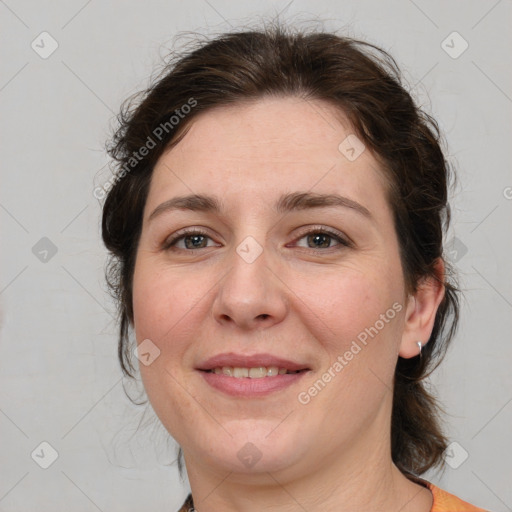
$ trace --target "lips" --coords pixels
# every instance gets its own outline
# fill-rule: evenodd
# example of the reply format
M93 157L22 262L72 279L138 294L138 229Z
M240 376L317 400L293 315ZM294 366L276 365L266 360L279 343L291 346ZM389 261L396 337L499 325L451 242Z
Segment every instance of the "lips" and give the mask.
M293 372L311 369L305 364L289 360L269 354L263 353L250 356L233 353L223 353L210 358L197 367L198 370L207 371L211 371L216 368L229 367L249 368L266 367L273 367L284 368L289 372Z
M225 353L214 356L199 364L196 369L204 380L211 388L228 396L247 399L251 398L258 399L276 392L282 392L290 386L297 385L312 369L306 364L265 353L257 354L251 356L233 353Z

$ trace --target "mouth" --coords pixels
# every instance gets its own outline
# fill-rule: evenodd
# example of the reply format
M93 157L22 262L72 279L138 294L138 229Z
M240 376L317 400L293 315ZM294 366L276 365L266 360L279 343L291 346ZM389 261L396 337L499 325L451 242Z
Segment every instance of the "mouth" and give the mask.
M261 378L274 377L278 375L291 374L295 374L307 371L310 369L306 368L299 370L292 371L285 368L280 368L276 366L271 366L267 367L263 366L257 367L235 367L225 366L223 367L218 367L207 370L201 370L210 373L214 373L218 375L222 375L235 378L249 378L254 379Z
M284 389L302 379L304 375L311 371L310 367L306 365L267 354L260 354L252 356L246 356L230 353L219 355L209 359L196 369L202 374L207 384L219 391L235 396L241 397L260 396Z
M274 377L279 375L297 373L310 370L307 364L304 364L268 354L257 354L249 356L235 353L224 353L210 358L196 368L198 370L236 378L255 378Z

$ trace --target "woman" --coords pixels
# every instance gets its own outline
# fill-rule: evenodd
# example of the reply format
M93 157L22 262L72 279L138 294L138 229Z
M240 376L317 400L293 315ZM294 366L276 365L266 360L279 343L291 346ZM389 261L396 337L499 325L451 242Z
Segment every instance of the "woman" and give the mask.
M400 83L399 71L390 55L369 44L332 34L276 27L225 35L201 44L175 59L137 105L129 101L122 110L119 129L109 148L119 170L103 205L103 239L112 256L109 279L120 305L120 361L125 374L134 375L129 334L134 332L143 383L155 413L180 446L192 490L181 511L326 510L426 512L482 511L418 476L442 463L447 441L440 427L438 404L421 382L441 359L456 329L458 314L458 292L443 258L443 230L449 223L447 188L450 176L436 122L417 107Z

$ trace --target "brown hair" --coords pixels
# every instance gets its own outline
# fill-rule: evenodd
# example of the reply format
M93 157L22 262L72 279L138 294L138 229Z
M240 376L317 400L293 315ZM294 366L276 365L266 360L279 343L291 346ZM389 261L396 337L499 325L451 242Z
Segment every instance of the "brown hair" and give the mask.
M402 84L401 73L394 59L385 51L367 42L317 30L309 31L290 28L277 23L262 29L223 34L205 42L199 42L185 53L170 59L158 79L147 90L125 101L118 116L119 126L107 148L118 170L103 207L102 230L103 241L111 254L107 268L107 281L119 307L120 323L118 355L124 374L133 378L134 367L130 358L129 331L133 324L132 283L136 253L142 225L143 211L154 165L163 152L181 139L190 123L199 113L215 107L271 96L295 96L326 101L341 110L349 119L358 135L381 163L389 183L389 199L400 246L402 267L408 292L413 292L424 277L436 277L434 265L443 255L443 229L447 229L450 221L447 188L451 172L441 148L441 136L436 121L417 106ZM443 454L448 444L440 425L439 404L422 382L440 363L455 332L459 315L458 290L448 271L445 283L445 295L438 309L432 334L420 357L398 360L395 375L391 431L392 459L404 474L420 474L433 467L444 465ZM155 145L141 158L141 147L149 147L150 138ZM181 448L177 462L182 473Z

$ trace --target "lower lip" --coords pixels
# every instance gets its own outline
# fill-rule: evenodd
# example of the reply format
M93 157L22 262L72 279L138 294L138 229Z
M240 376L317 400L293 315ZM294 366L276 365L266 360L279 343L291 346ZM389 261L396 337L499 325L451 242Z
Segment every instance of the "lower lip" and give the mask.
M282 390L301 380L310 371L302 371L298 373L276 375L271 377L253 378L244 377L240 378L226 376L222 374L217 374L213 372L200 371L203 377L210 386L231 396L244 397L249 397L264 396L276 391Z

